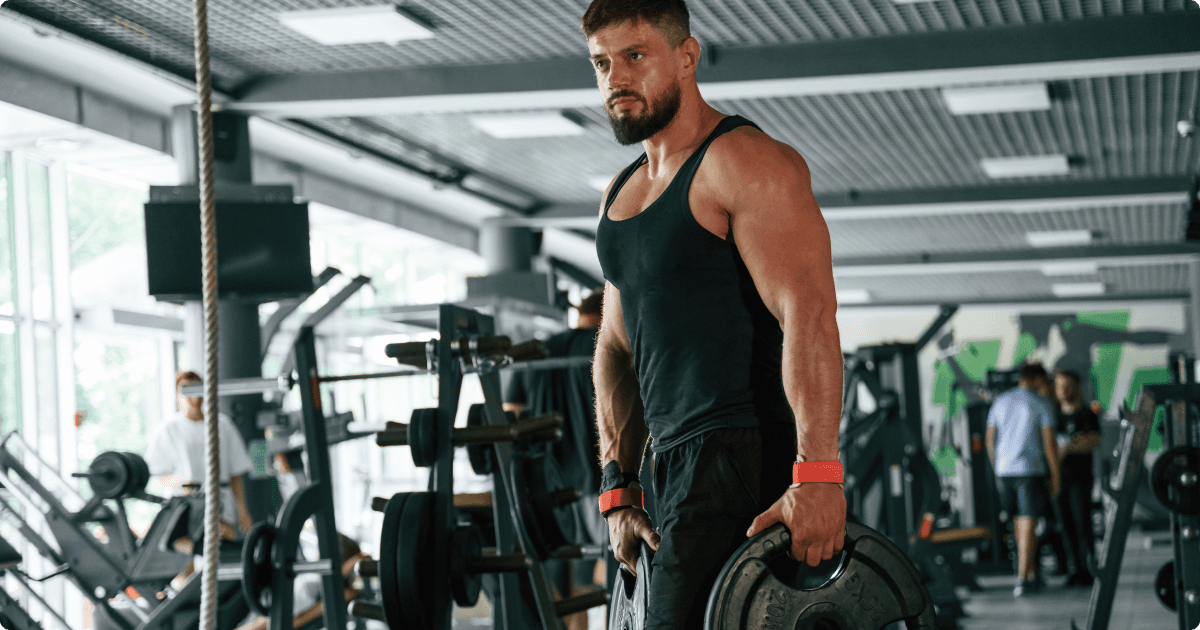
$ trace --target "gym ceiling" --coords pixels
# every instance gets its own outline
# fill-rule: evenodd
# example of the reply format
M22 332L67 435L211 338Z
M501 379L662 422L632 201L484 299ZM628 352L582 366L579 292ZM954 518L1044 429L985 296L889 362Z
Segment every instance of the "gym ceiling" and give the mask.
M814 189L829 222L840 298L847 305L1164 300L1182 300L1190 293L1189 263L1200 249L1185 241L1191 182L1200 167L1200 136L1180 133L1179 121L1197 121L1200 56L1200 7L1192 0L690 0L693 33L706 51L698 76L705 96L723 112L742 114L802 152L811 167ZM641 152L615 144L602 111L578 24L587 0L410 0L401 11L433 32L431 38L389 43L323 45L281 24L281 12L379 3L341 0L209 0L213 84L225 108L248 112L493 204L502 220L588 236L594 233L600 181L606 181ZM184 80L192 78L191 3L178 0L8 0L0 16L40 25L99 45ZM524 113L565 117L573 135L501 139L480 130L478 117ZM955 114L947 103L956 95L988 104L1009 95L1027 110ZM986 168L1023 167L1030 157L1050 174L991 177ZM973 94L960 88L1008 86L1026 91ZM477 213L457 220L478 225Z

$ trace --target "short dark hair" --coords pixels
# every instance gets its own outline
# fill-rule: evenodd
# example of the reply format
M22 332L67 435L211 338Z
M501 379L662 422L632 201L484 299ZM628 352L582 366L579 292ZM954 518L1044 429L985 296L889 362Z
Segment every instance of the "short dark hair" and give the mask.
M203 380L198 374L193 371L187 370L177 372L175 382L176 390L179 390L182 385L189 382L202 382Z
M1047 380L1047 373L1043 365L1039 362L1029 362L1021 365L1019 372L1019 377L1022 382L1030 382L1039 379Z
M342 562L344 562L352 557L361 554L361 549L357 543L352 539L338 532L339 544L339 550Z
M577 308L579 315L600 316L602 312L603 296L604 290L601 288L597 288L587 297L580 302Z
M1081 377L1076 371L1064 368L1059 368L1055 370L1055 376L1062 376L1067 378L1077 384L1081 384Z
M684 0L594 0L583 16L581 26L584 35L589 38L602 29L633 21L644 21L652 25L664 35L672 48L676 47L691 36L689 12Z

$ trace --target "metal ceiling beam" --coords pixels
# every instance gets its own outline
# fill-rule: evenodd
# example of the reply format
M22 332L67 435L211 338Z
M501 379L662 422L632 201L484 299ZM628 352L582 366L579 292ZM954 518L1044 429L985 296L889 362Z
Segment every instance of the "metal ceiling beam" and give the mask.
M1106 207L1121 207L1186 203L1192 180L1185 177L1153 177L1106 180L1082 180L947 188L817 194L816 198L827 221L831 221L1008 212L1044 212ZM551 206L530 217L508 217L495 220L514 226L571 228L594 230L598 222L599 196L595 203L561 204Z
M827 41L787 45L715 49L697 72L703 94L711 100L912 89L1009 81L1035 81L1200 69L1200 13L1188 10L1163 13L1007 27ZM435 111L471 111L598 106L599 98L591 68L581 48L579 57L518 63L269 76L252 81L228 107L271 115L298 117L356 116Z
M1097 246L1043 249L1028 249L994 252L977 252L946 254L927 253L914 255L859 258L834 258L833 263L833 275L837 278L869 277L873 278L918 275L974 274L992 274L1025 271L1040 271L1043 265L1069 263L1093 263L1101 267L1119 267L1187 264L1200 259L1200 244L1179 243L1131 246Z

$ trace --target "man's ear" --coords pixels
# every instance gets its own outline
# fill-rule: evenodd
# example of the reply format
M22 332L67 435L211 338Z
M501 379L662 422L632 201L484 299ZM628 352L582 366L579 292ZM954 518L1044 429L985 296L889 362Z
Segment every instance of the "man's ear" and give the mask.
M701 52L701 48L698 41L693 37L689 37L678 45L676 53L682 56L683 62L681 69L681 74L683 77L692 76L694 77L699 63Z

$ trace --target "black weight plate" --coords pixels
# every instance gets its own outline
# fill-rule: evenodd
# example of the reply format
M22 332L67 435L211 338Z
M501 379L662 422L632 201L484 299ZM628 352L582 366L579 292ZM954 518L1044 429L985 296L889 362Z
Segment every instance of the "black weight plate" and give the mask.
M1172 611L1177 611L1176 596L1176 582L1174 572L1174 561L1169 561L1163 565L1157 574L1155 582L1155 587L1156 593L1161 603L1167 608Z
M450 537L450 558L449 575L451 592L459 607L468 608L476 605L482 584L482 574L472 572L469 565L472 559L482 555L483 537L480 527L472 523L456 527Z
M397 493L390 498L385 505L383 522L381 532L378 566L378 574L385 617L390 630L405 630L406 625L403 619L397 577L398 549L400 545L400 523L404 506L410 495L409 493Z
M622 567L618 569L610 602L609 630L642 630L645 624L653 551L642 542L639 558L636 564L637 573L636 578Z
M131 471L127 460L122 453L114 452L106 452L97 456L91 463L88 470L88 482L94 493L98 496L108 499L116 499L122 497L130 483Z
M424 408L413 410L408 429L408 441L412 458L415 465L419 467L430 467L435 463L437 456L437 424L438 408Z
M879 533L865 526L848 522L843 556L837 570L823 586L811 589L784 584L767 565L786 561L785 556L791 545L790 533L781 523L773 526L744 543L723 567L708 601L705 618L705 630L741 630L749 628L810 628L833 627L849 630L877 630L902 619L909 630L933 630L935 626L934 608L916 567L895 544Z
M435 565L439 558L433 539L434 508L437 494L429 492L411 493L404 506L400 521L398 545L396 560L397 592L400 597L402 619L407 630L433 630L435 621L442 617L433 609L438 597L438 590L447 586L436 584L434 579Z
M474 472L479 475L491 475L494 470L494 446L490 444L471 444L466 447L471 465ZM485 408L484 404L474 404L468 409L467 427L486 426Z
M273 555L276 530L268 521L256 523L243 541L242 557L243 573L241 586L243 595L250 608L261 615L269 616L273 597L273 582L274 576Z
M576 535L575 515L572 505L560 506L552 496L554 492L568 486L563 480L556 460L543 450L532 453L518 467L521 473L518 483L524 494L522 508L526 527L529 531L535 550L542 560L551 555L557 548L574 543Z
M1189 446L1178 446L1163 453L1154 465L1151 476L1151 482L1155 495L1164 506L1175 513L1187 516L1194 516L1200 513L1200 472L1200 448ZM1189 474L1193 480L1186 486L1180 478Z
M122 455L126 458L130 472L130 482L127 488L127 493L131 494L144 491L150 480L150 474L148 465L143 458L135 453L130 452L126 452Z

